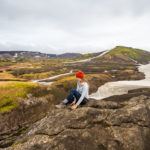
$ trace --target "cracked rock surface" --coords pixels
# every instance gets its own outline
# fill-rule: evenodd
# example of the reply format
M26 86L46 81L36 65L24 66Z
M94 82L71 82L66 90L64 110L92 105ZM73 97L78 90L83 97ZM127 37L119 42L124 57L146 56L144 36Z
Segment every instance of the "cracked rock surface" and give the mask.
M150 96L142 94L140 95L131 97L126 99L120 96L117 98L112 99L110 98L98 101L92 100L86 105L77 109L73 111L67 108L63 109L53 109L42 119L35 123L29 128L25 134L20 136L13 145L4 149L9 150L149 150L150 148Z

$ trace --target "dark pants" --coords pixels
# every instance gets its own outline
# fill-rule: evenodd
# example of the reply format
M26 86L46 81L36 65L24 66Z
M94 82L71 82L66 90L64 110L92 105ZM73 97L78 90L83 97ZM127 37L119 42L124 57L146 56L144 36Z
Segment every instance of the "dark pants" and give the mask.
M76 99L76 103L78 101L81 96L81 95L76 89L72 89L67 97L68 103L66 104L71 104L74 100L75 97ZM83 105L87 103L88 99L84 98L80 104L81 105Z

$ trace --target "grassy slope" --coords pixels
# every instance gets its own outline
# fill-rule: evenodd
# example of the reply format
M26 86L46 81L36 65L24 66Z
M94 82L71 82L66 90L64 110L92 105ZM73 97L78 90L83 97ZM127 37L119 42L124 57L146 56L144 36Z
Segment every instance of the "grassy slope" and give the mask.
M150 61L150 52L142 50L129 47L119 46L116 47L110 51L107 55L112 56L120 57L124 56L122 57L127 57L135 60L141 63Z
M42 87L35 83L27 82L23 82L12 81L8 82L0 82L0 113L3 112L7 112L17 107L19 103L19 98L26 98L27 96L27 94L32 93L33 96L41 96L45 94L47 94L46 88L44 87Z

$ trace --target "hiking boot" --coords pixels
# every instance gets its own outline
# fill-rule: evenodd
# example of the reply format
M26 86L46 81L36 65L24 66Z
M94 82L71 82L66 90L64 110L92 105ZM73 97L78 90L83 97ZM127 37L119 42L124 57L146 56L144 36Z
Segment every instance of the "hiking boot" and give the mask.
M57 105L54 106L57 108L65 108L66 106L66 104L65 103L61 103Z

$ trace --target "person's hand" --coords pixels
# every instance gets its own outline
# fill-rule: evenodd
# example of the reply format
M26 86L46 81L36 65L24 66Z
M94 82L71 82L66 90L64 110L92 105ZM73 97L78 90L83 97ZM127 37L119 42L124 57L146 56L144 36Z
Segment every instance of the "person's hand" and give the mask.
M77 102L76 101L75 99L70 105L72 106L73 105Z
M73 110L77 108L77 105L75 103L72 107L71 105L71 109Z

